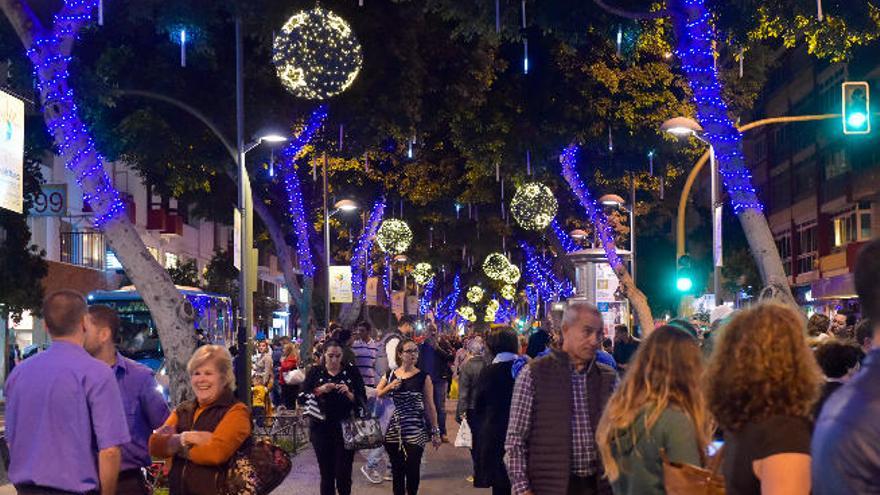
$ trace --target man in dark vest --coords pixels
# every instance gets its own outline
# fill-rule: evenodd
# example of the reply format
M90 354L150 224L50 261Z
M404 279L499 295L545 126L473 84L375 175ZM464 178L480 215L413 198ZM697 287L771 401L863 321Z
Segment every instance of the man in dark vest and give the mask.
M505 446L505 459L514 495L576 495L611 494L610 486L604 477L595 440L596 428L603 410L617 383L617 375L613 369L596 361L595 357L603 338L603 323L597 308L583 299L571 299L562 316L562 346L531 362L517 377L512 398L510 419Z

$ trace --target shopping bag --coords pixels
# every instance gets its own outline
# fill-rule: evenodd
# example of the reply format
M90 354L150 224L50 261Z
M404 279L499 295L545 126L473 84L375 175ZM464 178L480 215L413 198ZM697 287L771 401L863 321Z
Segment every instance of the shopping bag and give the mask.
M472 448L472 439L471 430L468 423L466 417L461 423L457 434L455 439L454 446L460 448Z
M454 378L451 384L449 396L449 399L454 400L458 400L459 398L459 386L458 379Z

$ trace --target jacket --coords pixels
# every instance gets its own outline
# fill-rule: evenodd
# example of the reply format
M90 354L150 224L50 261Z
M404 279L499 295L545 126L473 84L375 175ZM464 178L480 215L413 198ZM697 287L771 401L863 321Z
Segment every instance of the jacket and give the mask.
M880 417L880 349L874 349L863 362L862 370L848 383L839 388L825 403L816 424L811 443L813 495L880 494L880 487L877 483L880 478L880 422L876 418Z
M536 495L562 494L568 491L570 469L572 397L571 373L569 357L563 352L554 350L548 355L531 362L530 366L535 385L531 425L529 434L527 474L533 491ZM587 372L587 393L590 422L595 436L600 417L617 383L617 374L613 369L596 361ZM611 489L599 463L599 495L611 495Z
M479 377L472 408L467 419L472 431L473 450L475 454L474 471L474 486L480 488L495 486L503 487L510 483L504 461L505 438L508 427L514 383L512 368L515 361L507 361L487 365Z
M480 355L465 360L459 372L459 398L456 410L456 420L460 422L462 416L468 413L468 410L473 409L475 400L475 394L479 379L481 374L487 365L485 358Z

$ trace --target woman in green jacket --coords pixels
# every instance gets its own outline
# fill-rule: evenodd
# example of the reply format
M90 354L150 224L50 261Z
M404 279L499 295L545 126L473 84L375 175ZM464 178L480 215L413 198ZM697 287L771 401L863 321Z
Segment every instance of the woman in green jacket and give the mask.
M697 340L685 331L671 326L664 326L654 331L641 345L631 362L624 380L612 396L600 420L597 431L597 441L605 471L611 482L615 495L665 495L661 450L670 461L698 465L703 463L711 432L711 423L700 384L703 368L702 356Z

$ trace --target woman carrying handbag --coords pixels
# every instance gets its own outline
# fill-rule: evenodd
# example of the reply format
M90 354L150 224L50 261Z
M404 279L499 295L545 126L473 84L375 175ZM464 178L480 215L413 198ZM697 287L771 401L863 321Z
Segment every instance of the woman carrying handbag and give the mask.
M301 401L307 399L310 394L314 396L321 414L309 417L309 429L310 439L318 461L321 478L320 495L351 495L352 469L354 451L346 449L342 431L342 422L350 419L357 405L365 403L365 388L360 374L356 369L342 366L343 349L340 343L330 339L323 346L323 364L318 364L309 369L302 387Z

